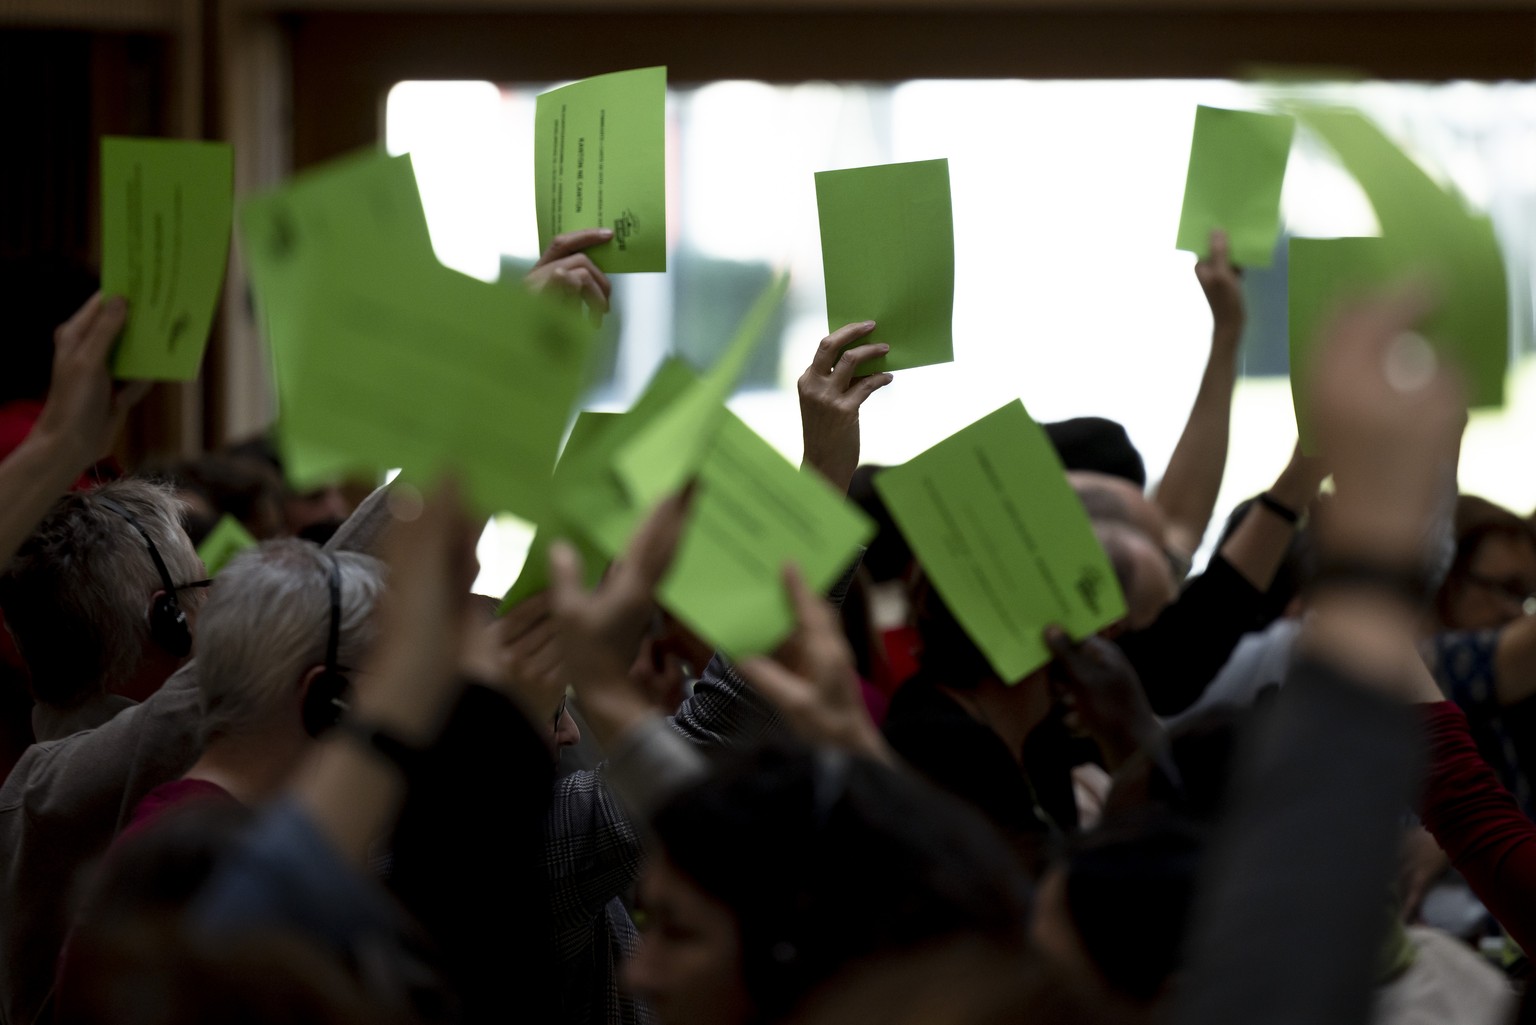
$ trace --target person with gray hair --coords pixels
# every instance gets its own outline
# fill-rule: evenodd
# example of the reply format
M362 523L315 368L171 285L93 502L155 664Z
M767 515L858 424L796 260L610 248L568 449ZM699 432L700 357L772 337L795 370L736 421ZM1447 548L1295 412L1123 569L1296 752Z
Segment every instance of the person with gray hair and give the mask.
M188 658L205 567L181 526L179 504L164 486L128 479L63 497L20 548L0 578L0 609L31 674L34 699L33 726L37 740L52 740L99 725L127 706L152 694Z
M326 552L307 540L271 540L237 557L223 570L200 615L196 651L204 746L202 754L182 778L155 787L138 805L130 822L130 831L143 828L164 812L191 799L225 799L252 806L279 791L316 736L339 716L347 685L346 670L361 663L377 632L373 614L384 585L382 565L372 556L350 552Z

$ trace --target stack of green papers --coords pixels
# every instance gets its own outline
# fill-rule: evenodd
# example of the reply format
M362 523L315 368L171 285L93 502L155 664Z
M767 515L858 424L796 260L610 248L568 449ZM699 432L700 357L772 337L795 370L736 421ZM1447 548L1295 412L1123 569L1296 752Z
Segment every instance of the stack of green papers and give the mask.
M874 526L815 473L800 472L726 409L715 410L707 442L690 474L698 482L693 508L673 568L659 589L659 599L673 614L721 651L738 658L770 651L794 629L793 612L782 583L782 568L791 561L798 565L811 586L825 590L852 561ZM702 382L681 360L665 361L632 409L561 460L556 512L563 533L600 559L587 558L589 565L620 555L651 506L637 503L617 471L621 453L679 402L688 400ZM661 466L657 472L670 476L675 469Z
M860 342L885 342L892 347L888 355L864 362L857 371L860 376L953 361L954 244L948 162L942 159L817 173L815 177L830 332L846 324L873 320L878 327Z
M1176 247L1209 257L1209 235L1216 228L1228 233L1232 261L1239 266L1269 267L1280 230L1280 198L1294 127L1292 117L1198 106Z
M303 183L307 200L283 193L270 197L246 243L280 287L262 298L281 370L278 376L284 438L305 449L336 454L352 465L379 471L401 466L410 477L427 480L451 471L462 476L470 502L485 513L509 511L538 524L550 511L549 481L564 429L581 387L594 336L572 308L557 298L480 282L426 259L415 216L420 204L405 196L403 174L384 174L385 163L363 168L343 163L339 172L378 184L382 210L370 210L366 199L318 211L307 206L316 192L330 192L330 184L317 174Z
M227 266L232 216L232 152L228 144L111 137L102 139L100 171L103 215L101 284L104 295L126 297L131 314L112 358L112 373L120 379L193 380L198 375Z
M1015 400L902 465L877 475L875 485L935 589L1004 683L1016 683L1052 658L1041 636L1048 625L1057 624L1078 641L1124 617L1126 609L1117 578L1045 432Z
M724 354L704 376L646 426L645 430L626 440L615 456L615 467L634 504L646 508L679 489L698 467L724 411L724 403L736 386L763 336L764 331L788 290L788 275L780 274L749 309Z
M535 188L540 249L545 251L555 236L580 229L607 227L615 232L611 242L586 250L595 263L606 272L666 271L665 130L666 67L653 67L596 76L540 95L535 103Z

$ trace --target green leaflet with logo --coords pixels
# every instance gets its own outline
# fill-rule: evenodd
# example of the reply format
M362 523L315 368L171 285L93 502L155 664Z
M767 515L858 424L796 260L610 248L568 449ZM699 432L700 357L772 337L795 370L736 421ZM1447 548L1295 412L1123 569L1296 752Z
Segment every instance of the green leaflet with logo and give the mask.
M956 618L1004 682L1015 683L1050 660L1042 635L1046 626L1059 624L1073 639L1083 639L1125 616L1126 607L1116 576L1046 434L1018 401L1011 402L902 465L877 475L874 484L928 576Z

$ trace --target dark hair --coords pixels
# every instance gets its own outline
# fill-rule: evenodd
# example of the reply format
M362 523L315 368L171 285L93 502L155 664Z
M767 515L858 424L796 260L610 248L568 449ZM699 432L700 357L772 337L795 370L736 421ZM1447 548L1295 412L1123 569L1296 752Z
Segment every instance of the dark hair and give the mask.
M988 660L958 621L928 576L924 573L914 589L913 601L916 626L921 642L918 660L920 671L925 675L948 686L964 689L974 688L984 680L998 675Z
M1088 954L1112 988L1122 995L1143 1002L1155 999L1182 962L1184 942L1206 845L1205 827L1153 806L1103 823L1091 833L1081 835L1069 850L1065 862L1067 909Z
M1465 579L1481 546L1490 536L1501 536L1522 539L1536 548L1536 529L1531 522L1496 504L1476 496L1460 495L1457 499L1454 516L1455 552L1449 571L1436 596L1436 610L1441 622L1450 625L1448 617L1452 598Z
M914 778L841 752L776 747L723 763L708 780L673 799L653 820L654 833L673 864L705 891L734 910L741 937L743 983L758 1009L770 1020L784 1016L807 995L846 966L875 954L910 949L943 937L982 935L1003 943L1022 943L1029 907L1029 887L1018 864L1000 837L975 813Z
M283 481L269 463L259 458L220 452L206 454L195 459L174 461L145 467L144 476L167 481L179 490L192 492L206 500L213 511L213 520L205 523L195 516L184 519L184 525L194 544L200 544L222 515L231 515L262 541L282 526Z
M1146 486L1145 466L1140 454L1131 441L1123 425L1115 421L1099 417L1079 417L1042 425L1066 470L1094 471L1129 480L1139 488Z
M913 561L913 553L874 485L875 478L885 467L866 463L855 470L849 486L849 499L876 523L876 536L870 541L861 564L873 581L879 583L901 579Z

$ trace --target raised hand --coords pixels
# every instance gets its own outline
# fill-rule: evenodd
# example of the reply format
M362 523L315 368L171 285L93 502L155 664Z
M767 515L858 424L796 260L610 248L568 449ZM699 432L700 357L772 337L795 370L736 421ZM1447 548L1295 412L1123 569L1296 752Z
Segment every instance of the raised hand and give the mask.
M1067 725L1087 732L1099 744L1111 772L1140 749L1152 752L1161 744L1162 731L1150 707L1136 672L1116 644L1095 635L1076 645L1059 627L1047 627L1043 638L1055 659L1047 676L1052 690L1065 712Z
M613 239L612 229L594 228L566 233L555 237L536 265L525 277L525 285L537 293L553 286L567 296L585 301L596 320L610 309L611 282L583 250Z
M598 586L590 592L584 587L580 554L569 544L557 541L550 549L550 603L557 655L565 683L576 690L585 716L601 744L609 746L628 729L653 713L651 705L630 679L629 671L652 620L655 590L672 563L690 506L692 493L689 489L660 503Z
M811 364L799 379L798 384L804 439L804 465L815 468L836 488L845 494L858 463L860 447L859 409L869 396L895 379L891 373L872 374L861 378L855 377L856 368L865 361L887 354L890 347L883 343L853 344L869 335L876 327L872 321L847 324L822 340Z
M46 401L34 430L63 445L73 464L72 474L107 455L131 407L146 395L152 382L135 382L119 386L113 384L107 361L127 318L127 301L120 297L104 299L98 291L55 334L55 350L52 380Z
M488 624L474 623L465 645L464 669L467 675L512 697L534 723L543 723L560 702L566 686L549 592L542 592L513 607L506 615L495 618Z
M1210 256L1196 263L1195 272L1213 316L1213 344L1236 346L1240 339L1246 316L1241 272L1230 260L1228 235L1220 229L1212 231L1210 238Z
M1413 329L1434 306L1422 288L1407 286L1351 307L1324 328L1310 388L1320 447L1333 469L1338 487L1325 538L1330 547L1346 547L1386 558L1416 559L1421 553L1429 525L1447 485L1466 418L1465 395L1457 372L1442 363Z
M891 761L894 757L871 719L862 698L854 660L835 611L808 587L797 569L791 565L785 569L784 580L796 612L797 628L773 658L759 657L742 662L738 669L752 685L777 706L792 728L807 740L845 748L876 759Z

